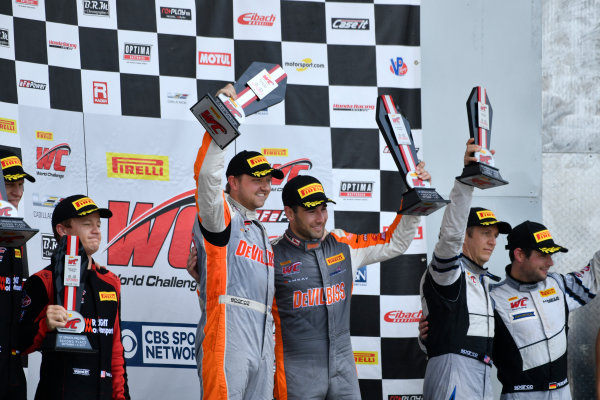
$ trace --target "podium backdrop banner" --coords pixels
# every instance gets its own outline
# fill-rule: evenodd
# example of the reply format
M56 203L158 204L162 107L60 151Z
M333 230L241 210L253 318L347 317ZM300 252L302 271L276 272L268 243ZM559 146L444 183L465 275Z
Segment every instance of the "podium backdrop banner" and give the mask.
M399 205L401 178L375 123L375 107L378 95L391 94L410 123L422 159L420 97L421 74L419 1L400 2L379 0L370 3L309 1L256 1L68 0L59 2L39 0L2 1L0 17L0 143L22 148L24 167L37 178L35 184L27 183L20 211L31 226L41 231L27 244L31 274L46 266L55 246L50 220L54 206L64 197L76 193L89 194L99 206L110 208L114 217L101 223L105 251L93 257L122 279L122 332L132 397L148 399L176 398L197 399L199 394L194 350L195 326L200 316L195 283L185 270L195 212L193 165L204 130L188 110L204 93L213 93L242 73L254 60L282 65L288 76L285 101L247 118L237 141L227 148L227 161L240 149L263 151L269 162L283 169L285 178L273 182L272 193L259 215L272 237L282 234L287 225L281 201L282 185L298 174L314 174L337 204L330 208L328 228L335 226L356 233L379 233L389 226ZM418 285L427 261L423 225L406 255L358 270L352 300L351 334L363 398L419 398L426 363L416 341L420 307Z

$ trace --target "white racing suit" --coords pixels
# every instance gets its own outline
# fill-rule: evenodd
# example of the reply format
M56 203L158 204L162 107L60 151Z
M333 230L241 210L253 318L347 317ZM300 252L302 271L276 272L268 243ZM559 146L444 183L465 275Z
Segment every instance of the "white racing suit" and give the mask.
M434 249L433 258L421 280L421 296L423 313L429 324L428 336L425 344L428 360L423 388L425 400L461 400L492 399L491 372L492 339L494 334L494 319L492 302L489 295L489 279L498 279L461 253L471 202L473 188L456 181L450 195L451 204L446 207L441 226L439 240Z
M491 285L491 296L494 302L496 314L496 332L494 340L494 362L498 369L498 377L503 386L501 400L570 400L571 395L567 377L567 334L568 312L586 304L594 298L598 290L598 277L600 262L600 252L597 252L587 266L581 271L567 274L549 273L545 280L535 283L522 283L510 277L510 266L507 267L507 278L499 284Z

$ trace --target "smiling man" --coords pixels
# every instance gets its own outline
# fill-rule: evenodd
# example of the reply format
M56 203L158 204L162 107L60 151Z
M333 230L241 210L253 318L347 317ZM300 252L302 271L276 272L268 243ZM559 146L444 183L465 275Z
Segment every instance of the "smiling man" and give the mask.
M285 233L272 244L275 257L275 298L273 312L276 328L276 349L275 400L300 399L361 399L350 336L350 303L354 277L359 267L393 258L405 252L414 238L421 217L408 215L397 215L386 232L375 234L354 234L338 229L329 232L324 228L328 218L327 203L334 203L326 195L320 182L312 176L302 175L289 180L283 189L282 198L289 226ZM424 164L420 163L416 170L420 179L430 180L429 174L423 170Z
M491 296L494 302L496 326L493 360L498 369L498 377L502 385L501 400L571 400L567 372L567 331L568 313L594 299L599 289L600 252L596 253L587 265L581 271L562 275L549 271L554 264L551 256L558 252L567 252L566 248L555 243L548 229L540 223L526 221L514 228L508 237L508 249L511 262L506 268L506 279L499 284L491 286Z

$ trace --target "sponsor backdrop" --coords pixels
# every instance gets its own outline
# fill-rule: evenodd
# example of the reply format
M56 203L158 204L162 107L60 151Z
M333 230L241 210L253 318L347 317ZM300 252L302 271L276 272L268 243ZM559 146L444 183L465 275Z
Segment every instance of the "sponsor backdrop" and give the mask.
M379 0L368 2L291 1L111 0L16 0L0 2L0 144L21 148L26 170L36 176L36 184L28 183L20 209L27 222L41 231L27 246L32 273L46 266L55 244L49 223L54 206L60 199L74 193L88 193L99 205L110 208L115 216L101 227L106 248L94 257L121 278L123 333L130 386L134 399L198 398L198 385L193 348L199 311L195 284L185 270L194 216L192 166L204 131L188 109L206 92L212 93L241 74L253 60L280 64L288 74L286 101L248 118L236 143L228 148L228 159L239 149L258 149L285 172L284 180L273 182L273 192L259 216L273 237L281 234L287 226L280 195L283 185L297 174L317 175L336 204L331 207L329 224L357 233L385 232L399 204L400 177L374 121L376 99L379 94L392 94L411 124L417 145L421 148L419 2ZM352 339L363 398L420 399L425 360L415 341L420 310L417 284L426 264L425 229L423 224L406 256L361 268L356 276L352 301ZM31 386L37 382L33 365L29 375Z

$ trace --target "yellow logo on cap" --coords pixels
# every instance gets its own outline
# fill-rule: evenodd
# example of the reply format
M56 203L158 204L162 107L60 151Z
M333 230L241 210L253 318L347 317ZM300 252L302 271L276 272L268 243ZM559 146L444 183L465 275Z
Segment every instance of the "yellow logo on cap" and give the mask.
M84 198L79 199L72 202L73 205L76 210L79 210L84 207L90 205L96 206L97 207L93 200L92 199L88 197L84 197Z
M253 168L261 164L268 164L268 162L264 156L263 155L260 155L247 159L247 161L250 167Z
M551 254L556 252L560 250L560 247L542 247L544 248L539 248L539 250L547 254Z
M549 231L547 229L545 230L539 231L533 234L537 244L539 242L552 239L552 237Z
M483 210L481 211L477 211L476 213L477 215L480 220L483 219L492 218L496 219L495 215L492 211L488 210Z
M301 198L304 198L314 193L318 193L319 192L324 193L324 191L322 185L318 183L312 183L310 184L298 189L298 192Z
M19 158L15 156L10 156L5 158L4 158L0 161L1 163L2 169L4 169L15 166L22 166L21 162Z

